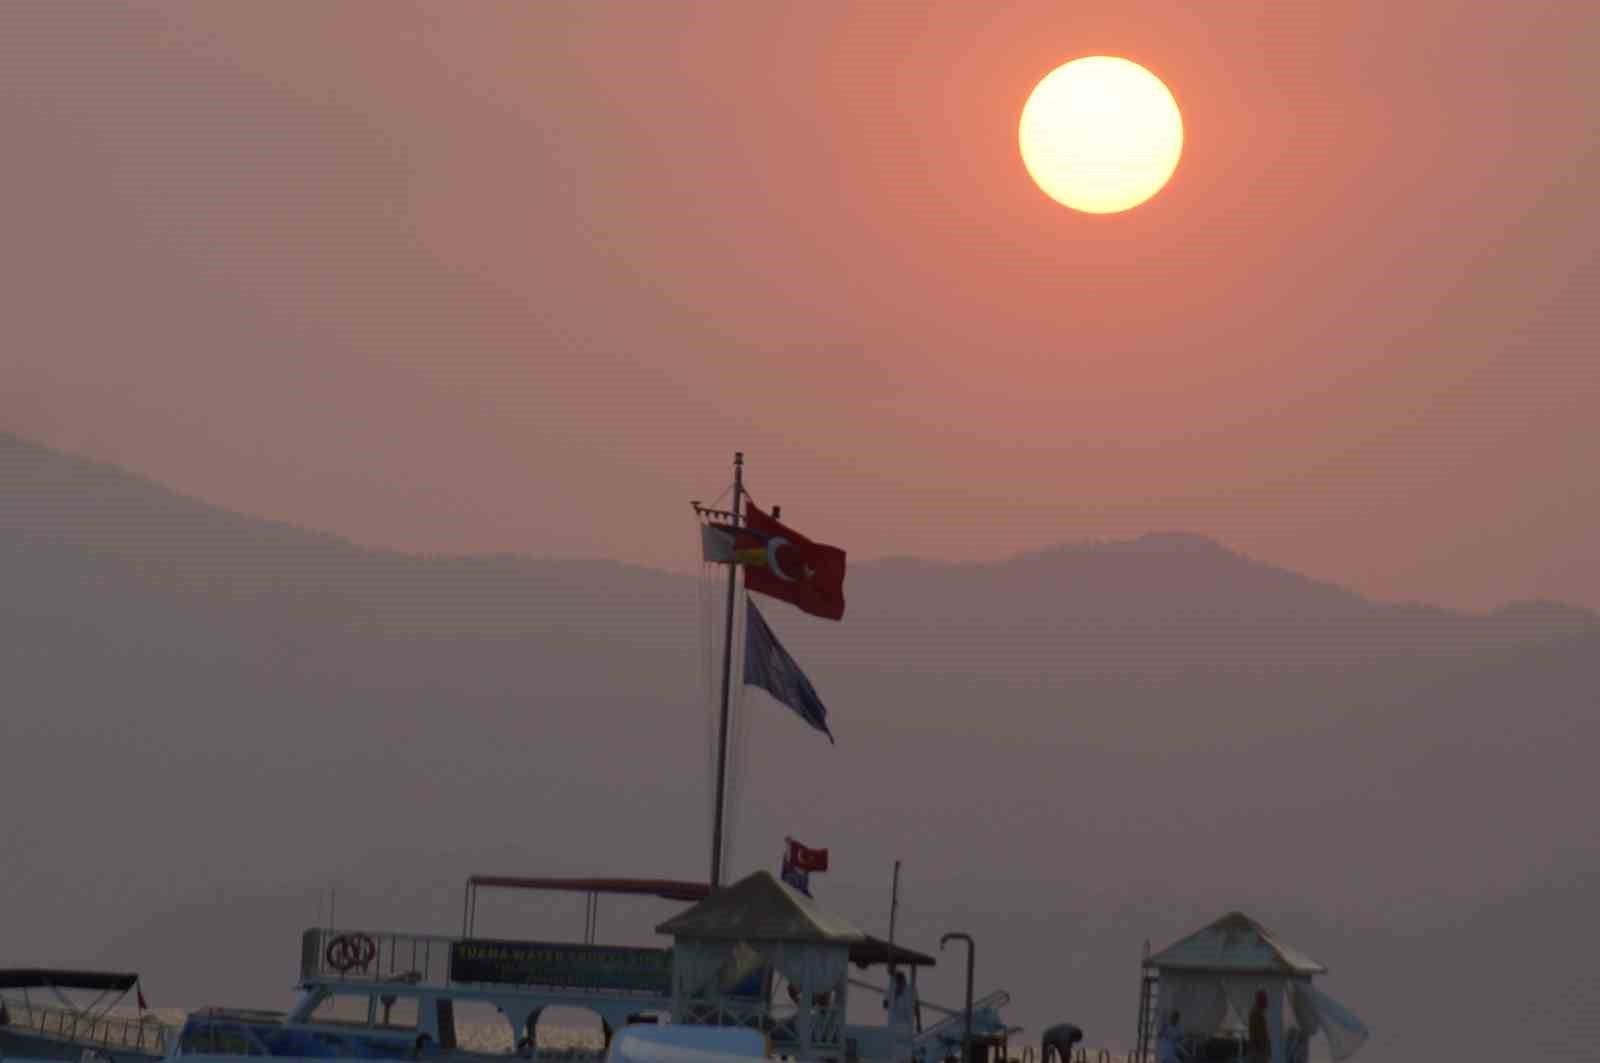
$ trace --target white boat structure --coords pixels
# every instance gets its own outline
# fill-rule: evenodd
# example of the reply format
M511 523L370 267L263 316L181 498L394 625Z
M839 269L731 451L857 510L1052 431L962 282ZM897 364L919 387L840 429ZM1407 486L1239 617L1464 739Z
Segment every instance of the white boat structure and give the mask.
M137 1015L118 1014L114 1010L130 991L139 994L139 976L133 973L34 968L0 970L0 1058L94 1060L100 1063L150 1063L163 1057L167 1029L141 1006Z
M303 933L298 1003L286 1014L208 1008L188 1016L169 1059L175 1063L222 1063L242 1055L294 1060L365 1059L536 1060L600 1058L601 1052L540 1048L536 1027L547 1008L584 1009L599 1017L608 1045L618 1031L641 1025L752 1031L770 1054L800 1061L940 1061L960 1055L965 1012L949 1009L924 1031L849 1023L846 1017L852 990L873 989L873 1012L882 990L851 976L851 971L892 965L912 971L935 963L932 956L867 935L764 870L713 893L706 884L671 880L474 878L468 880L461 937L315 927ZM582 942L526 941L478 938L472 934L477 892L485 887L586 893L590 896ZM673 940L670 947L641 949L594 942L598 898L609 893L696 902L655 929ZM1010 997L1001 991L973 1004L973 1063L1005 1059L1008 1029L998 1015ZM503 1024L497 1052L469 1042L460 1020L470 1011L475 1025L490 1017ZM664 1060L675 1053L669 1047L649 1049Z
M763 1036L755 1030L739 1028L633 1025L619 1032L607 1049L605 1063L748 1063L766 1058L767 1045Z

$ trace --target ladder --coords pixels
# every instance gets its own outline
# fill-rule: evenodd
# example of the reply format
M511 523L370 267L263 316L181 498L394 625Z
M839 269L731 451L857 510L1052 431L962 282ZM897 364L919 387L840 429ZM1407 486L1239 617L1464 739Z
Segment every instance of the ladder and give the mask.
M1135 1053L1130 1059L1130 1063L1149 1063L1157 1032L1158 1017L1156 1013L1158 976L1154 968L1142 966Z

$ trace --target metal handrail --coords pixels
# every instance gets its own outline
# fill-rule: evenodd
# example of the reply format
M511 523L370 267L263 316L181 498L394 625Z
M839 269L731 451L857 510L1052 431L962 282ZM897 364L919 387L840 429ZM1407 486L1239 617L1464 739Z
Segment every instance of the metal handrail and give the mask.
M163 1052L167 1027L154 1017L131 1018L122 1016L90 1015L72 1009L42 1005L26 1004L8 1009L12 1026L78 1044Z
M923 1029L914 1040L920 1042L942 1035L941 1030L961 1025L964 1021L964 1012L922 1002L921 1007L943 1012L947 1014L945 1018ZM974 1014L987 1007L998 1011L1010 1003L1011 997L1008 991L1002 989L994 991L987 995L974 1001L972 1007Z
M303 933L301 978L322 978L353 982L374 983L408 981L436 984L448 984L451 948L457 939L451 936L398 932L316 927ZM341 936L372 942L372 955L366 964L340 969L329 962L328 949Z
M301 980L375 986L390 984L420 984L434 986L471 986L479 983L452 979L451 959L454 946L464 939L445 935L323 927L307 928L302 935ZM562 985L558 988L570 996L634 996L642 1002L656 1002L662 994L654 990ZM338 967L332 961L347 963L365 958L367 962Z

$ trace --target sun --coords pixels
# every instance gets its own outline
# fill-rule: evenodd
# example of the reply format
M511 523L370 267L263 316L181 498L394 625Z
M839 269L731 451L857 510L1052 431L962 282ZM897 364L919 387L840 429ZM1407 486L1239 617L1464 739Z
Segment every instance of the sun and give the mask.
M1183 124L1175 99L1165 84L1142 66L1120 57L1092 56L1074 60L1054 70L1039 82L1024 105L1019 124L1020 150L1025 167L1038 186L1054 200L1077 210L1096 214L1122 212L1147 200L1165 185L1176 169L1183 146Z

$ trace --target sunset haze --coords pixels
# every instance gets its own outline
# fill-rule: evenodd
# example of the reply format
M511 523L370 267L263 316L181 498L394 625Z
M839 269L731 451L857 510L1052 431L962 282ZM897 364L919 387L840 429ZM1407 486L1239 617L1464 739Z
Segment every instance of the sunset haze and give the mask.
M682 567L691 541L683 500L721 484L733 448L751 453L758 500L786 504L857 555L992 558L1056 542L1186 528L1378 596L1484 607L1524 596L1600 602L1596 325L1595 11L1585 4L1123 3L971 5L823 5L486 3L461 12L398 4L8 4L0 17L8 137L5 392L9 427L39 441L118 462L237 509L409 549L613 557ZM1036 80L1069 57L1120 53L1160 71L1183 106L1189 140L1174 182L1140 210L1106 219L1063 211L1039 195L1016 157L1016 116Z
M1239 908L1331 968L1328 986L1374 1027L1360 1063L1590 1061L1599 985L1583 945L1600 885L1600 361L1600 5L1582 2L1127 0L899 3L571 0L525 2L12 0L0 5L0 312L0 659L8 965L139 966L160 1006L284 1005L300 931L328 913L453 935L467 873L706 877L719 610L737 615L688 502L727 506L736 451L759 527L716 511L728 557L751 565L775 650L737 716L729 868L774 870L786 834L833 852L818 902L882 936L893 860L904 861L902 939L930 952L953 929L976 935L982 988L1009 988L1030 1047L1050 1022L1082 1024L1089 1049L1132 1049L1140 955ZM1083 56L1121 56L1158 76L1181 114L1181 159L1160 191L1118 214L1070 210L1040 191L1018 150L1022 108L1043 77ZM923 982L928 1000L960 999L955 946ZM825 717L768 694L810 688Z

